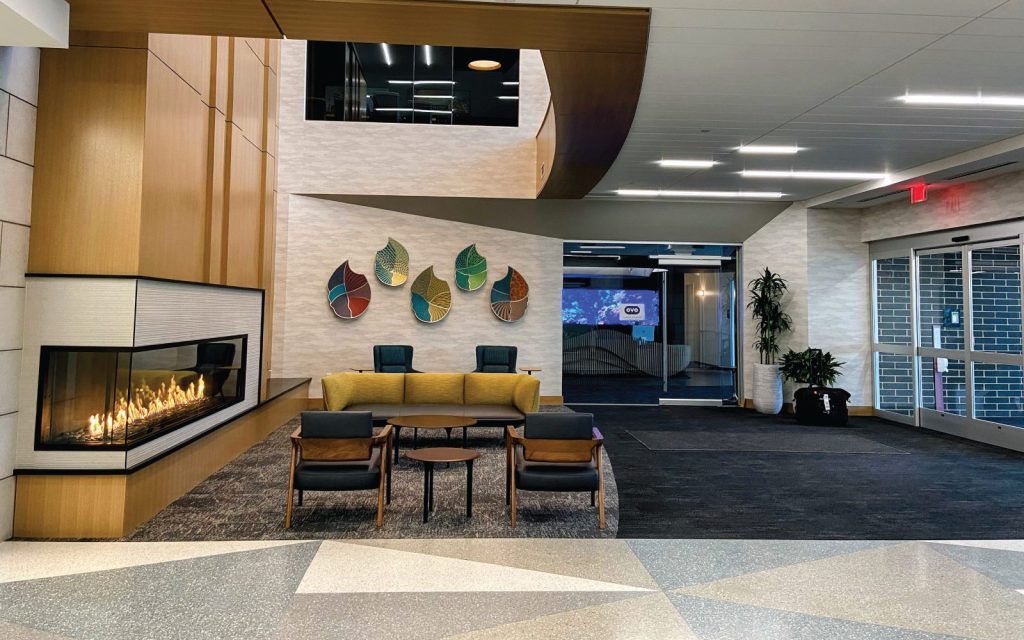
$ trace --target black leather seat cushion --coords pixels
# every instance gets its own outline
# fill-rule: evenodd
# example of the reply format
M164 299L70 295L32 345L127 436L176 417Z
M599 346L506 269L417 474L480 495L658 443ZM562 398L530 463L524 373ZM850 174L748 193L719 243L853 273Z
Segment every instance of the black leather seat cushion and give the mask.
M536 491L597 491L599 482L598 473L595 462L583 463L559 463L527 462L523 460L521 452L517 454L516 477L516 485L517 489Z
M374 489L380 485L380 450L375 448L369 460L349 462L314 462L304 461L297 464L295 476L295 488L302 490L344 491L349 490Z

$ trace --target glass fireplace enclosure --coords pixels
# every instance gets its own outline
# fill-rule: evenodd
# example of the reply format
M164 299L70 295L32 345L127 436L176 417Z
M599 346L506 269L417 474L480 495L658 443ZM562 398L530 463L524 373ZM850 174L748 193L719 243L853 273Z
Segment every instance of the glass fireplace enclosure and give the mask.
M36 449L128 449L242 401L245 391L246 336L232 336L149 347L123 348L42 346L36 437Z

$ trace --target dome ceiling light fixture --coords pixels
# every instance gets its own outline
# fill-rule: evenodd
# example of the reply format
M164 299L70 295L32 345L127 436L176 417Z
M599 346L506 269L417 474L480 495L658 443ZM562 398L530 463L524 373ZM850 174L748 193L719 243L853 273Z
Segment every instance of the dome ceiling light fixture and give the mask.
M484 59L472 60L468 65L471 70L480 71L495 71L501 69L501 63L497 61Z

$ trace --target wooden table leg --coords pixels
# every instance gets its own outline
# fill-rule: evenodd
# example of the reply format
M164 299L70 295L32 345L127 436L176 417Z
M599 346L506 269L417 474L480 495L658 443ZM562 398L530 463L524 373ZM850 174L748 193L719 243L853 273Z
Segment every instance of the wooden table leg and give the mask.
M434 510L434 471L435 473L434 463L430 463L429 469L430 469L429 497L429 510L432 514Z
M467 470L467 489L466 506L467 510L466 514L468 519L472 517L472 507L473 485L473 460L469 460L466 462Z
M423 519L423 523L427 523L429 518L430 492L431 478L430 480L431 471L430 467L433 466L429 463L424 463L424 488Z

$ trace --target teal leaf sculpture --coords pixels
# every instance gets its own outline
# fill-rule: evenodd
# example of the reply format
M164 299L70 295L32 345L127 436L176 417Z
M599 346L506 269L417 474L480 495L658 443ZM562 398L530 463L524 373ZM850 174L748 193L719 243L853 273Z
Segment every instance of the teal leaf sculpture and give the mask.
M476 245L472 244L461 251L457 256L455 262L455 283L458 288L467 291L474 291L479 289L487 282L487 260L477 252Z

